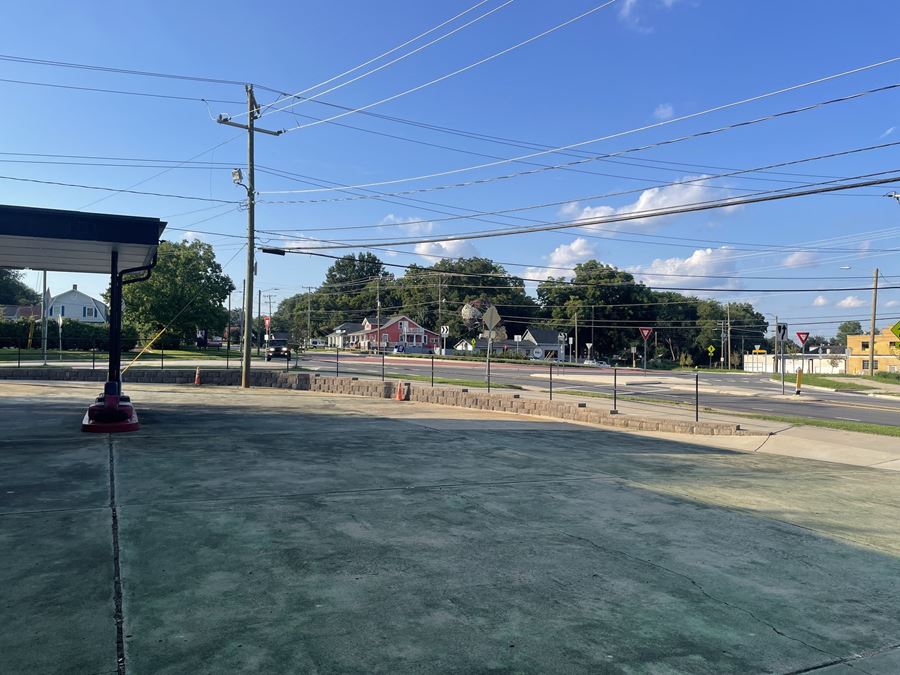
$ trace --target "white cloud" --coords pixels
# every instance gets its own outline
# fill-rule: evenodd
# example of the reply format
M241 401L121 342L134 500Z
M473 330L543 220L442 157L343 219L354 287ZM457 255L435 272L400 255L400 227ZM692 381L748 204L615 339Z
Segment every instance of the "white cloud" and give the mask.
M451 241L431 242L424 242L415 245L415 253L425 258L431 262L437 262L444 258L461 258L478 256L479 252L469 241L459 240L449 240Z
M684 176L680 182L662 187L650 188L641 192L638 198L632 203L616 208L605 205L579 207L577 202L568 203L560 209L561 216L574 220L602 218L646 211L653 211L672 208L727 197L706 184L707 176ZM657 217L639 218L618 223L597 224L594 229L606 230L631 229L640 226L651 229L663 222L677 216L659 216ZM724 207L723 211L730 212L739 207Z
M654 111L653 114L654 117L660 120L668 120L674 116L674 109L671 103L662 103L657 106Z
M791 254L784 259L783 265L790 268L803 267L808 266L817 262L819 256L813 252L807 251L798 251Z
M202 241L201 237L196 233L192 231L188 231L183 233L182 237L184 241L188 242L197 241Z
M715 288L739 288L740 284L732 250L728 247L696 249L688 258L658 258L648 265L637 266L636 278L651 286L679 286L690 287L698 285ZM688 278L670 275L690 275Z
M432 233L435 224L418 217L408 217L404 218L391 214L387 214L379 223L379 227L387 225L400 227L390 227L392 231L400 230L409 235L422 235Z
M885 303L885 307L891 308L895 307L900 306L900 300L890 300Z
M866 301L854 295L849 295L837 303L838 307L847 309L848 308L857 308L866 305Z
M828 305L828 300L824 295L819 295L812 301L814 306L820 307Z
M881 139L885 138L893 134L896 128L895 126L891 126L882 133L879 137Z
M574 268L577 264L587 261L595 256L595 248L593 244L583 237L578 237L570 243L561 245L554 249L547 257L547 267L529 267L526 271L525 277L531 279L563 276L570 277L574 275Z
M627 19L631 17L635 6L637 4L637 0L626 0L620 5L619 14L620 18Z

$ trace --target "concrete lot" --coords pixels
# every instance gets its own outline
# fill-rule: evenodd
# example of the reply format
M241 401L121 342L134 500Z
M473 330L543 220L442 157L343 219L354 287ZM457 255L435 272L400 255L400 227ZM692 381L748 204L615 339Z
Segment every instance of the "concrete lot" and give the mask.
M744 672L890 673L900 671L900 479L896 472L744 452L639 434L384 400L326 397L297 392L132 385L130 389L145 427L139 433L111 436L79 433L80 417L96 385L4 382L0 389L0 673L115 673L120 653L127 673L332 672L518 672L703 673ZM121 645L117 645L117 560L121 570Z

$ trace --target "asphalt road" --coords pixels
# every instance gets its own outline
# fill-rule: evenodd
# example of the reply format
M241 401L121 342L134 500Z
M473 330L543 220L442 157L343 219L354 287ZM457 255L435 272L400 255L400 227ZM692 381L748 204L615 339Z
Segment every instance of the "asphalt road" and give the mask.
M705 408L742 413L829 419L895 426L900 425L900 400L876 399L862 394L807 389L799 396L794 396L792 381L787 381L785 389L788 396L782 397L780 383L769 380L766 374L720 374L700 372L700 405ZM667 406L664 402L694 404L693 374L665 372L665 381L657 378L649 371L646 384L632 384L618 387L617 395L622 398L654 399L662 406ZM336 364L341 373L381 377L382 361L378 356L363 356L341 353L338 364L333 353L310 353L301 360L301 366L324 374L336 372ZM544 388L548 387L549 364L517 363L491 363L491 383ZM482 362L448 362L435 359L434 372L436 378L484 381L486 365ZM431 359L386 357L384 366L387 376L429 376L431 372ZM555 379L554 391L577 390L612 395L612 385ZM612 374L610 370L564 367L560 369L554 366L554 377L575 373ZM619 374L633 376L641 371L620 368ZM668 378L679 377L678 388L673 388Z

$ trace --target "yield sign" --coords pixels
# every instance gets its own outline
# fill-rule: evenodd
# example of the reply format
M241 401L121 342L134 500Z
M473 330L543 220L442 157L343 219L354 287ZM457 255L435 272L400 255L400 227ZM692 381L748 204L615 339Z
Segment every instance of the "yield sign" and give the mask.
M805 344L809 336L809 332L797 332L796 334L798 338L801 343L801 346L805 346Z
M644 341L647 341L653 332L653 328L647 327L640 327L640 332Z

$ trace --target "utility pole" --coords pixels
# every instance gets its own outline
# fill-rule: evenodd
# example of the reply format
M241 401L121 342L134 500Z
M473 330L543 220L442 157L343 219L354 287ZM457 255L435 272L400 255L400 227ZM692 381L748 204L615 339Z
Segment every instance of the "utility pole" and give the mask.
M732 366L731 359L731 334L730 311L730 302L726 304L727 332L727 367L730 371Z
M255 273L255 185L254 141L256 132L277 136L284 130L273 131L254 127L254 122L260 115L260 108L254 97L252 84L246 84L245 88L247 94L248 108L247 125L240 124L223 115L219 115L217 123L248 130L248 172L246 189L247 193L248 220L247 233L247 277L245 282L244 307L242 363L241 384L242 388L248 388L250 384L251 352L251 337L253 313L253 277ZM233 175L236 184L243 185L239 170L234 170Z
M47 271L43 270L43 289L41 306L42 336L42 347L43 365L47 366L47 340L48 318L49 305L47 283Z
M874 272L871 321L870 334L869 357L869 364L868 373L870 377L874 377L875 367L874 368L875 361L876 320L877 304L877 299L879 270L877 267Z
M380 275L376 280L376 344L379 355L382 351L381 328L380 314L381 312L380 289Z
M257 356L260 356L260 348L262 340L260 334L259 336L259 331L262 324L261 310L262 308L262 289L258 289L257 316L257 332L258 330L257 339Z
M574 363L578 362L579 351L578 334L578 314L579 313L575 312L574 319L574 339L575 344Z

